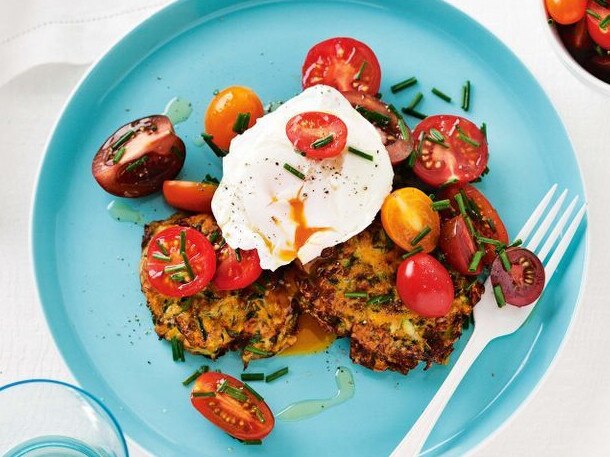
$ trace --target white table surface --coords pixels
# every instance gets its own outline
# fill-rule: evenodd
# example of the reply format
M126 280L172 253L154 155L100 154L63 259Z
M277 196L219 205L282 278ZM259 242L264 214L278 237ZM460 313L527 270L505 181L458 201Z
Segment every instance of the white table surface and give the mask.
M610 99L595 93L572 76L554 54L537 19L535 0L492 1L488 0L449 0L454 4L481 22L507 43L531 70L547 91L568 129L582 167L590 203L589 224L592 249L588 283L582 305L574 323L571 334L555 364L536 394L503 429L474 452L475 456L610 456L610 442L607 434L610 429L610 366L607 354L610 347L610 281L607 276L610 251L605 224L610 223L608 182L610 178ZM0 157L5 171L0 182L0 251L4 265L0 271L1 308L0 329L0 385L24 378L47 377L71 381L72 377L58 352L47 328L36 293L28 252L29 241L29 214L35 176L46 139L66 98L87 67L54 64L35 68L16 78L0 89L3 131L0 137ZM130 442L133 456L147 455Z

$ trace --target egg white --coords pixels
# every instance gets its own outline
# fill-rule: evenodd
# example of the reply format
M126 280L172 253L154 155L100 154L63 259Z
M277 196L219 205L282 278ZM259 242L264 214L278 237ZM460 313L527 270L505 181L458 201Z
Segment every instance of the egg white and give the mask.
M389 157L375 128L355 110L337 89L319 84L305 90L256 122L254 126L232 141L229 153L223 160L223 177L212 201L212 211L228 244L234 248L258 250L262 268L273 270L297 258L306 263L319 256L323 249L345 241L364 230L372 221L392 188L393 172ZM322 111L339 117L346 124L348 131L346 150L334 158L319 160L307 158L296 152L285 132L287 122L294 116L307 111ZM295 249L295 234L298 226L291 203L295 199L301 200L307 227L324 228L312 234L299 249ZM373 156L372 162L347 151L347 146L352 146ZM297 169L306 176L304 181L284 169L286 163Z

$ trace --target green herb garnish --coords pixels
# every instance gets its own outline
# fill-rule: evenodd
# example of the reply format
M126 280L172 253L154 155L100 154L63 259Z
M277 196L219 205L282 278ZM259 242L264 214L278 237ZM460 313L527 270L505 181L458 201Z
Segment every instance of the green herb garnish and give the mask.
M470 137L458 126L456 126L456 128L458 132L458 138L464 142L465 142L475 147L479 147L480 143Z
M348 150L349 152L354 154L367 160L372 161L374 160L374 156L370 154L364 152L349 145Z
M216 145L213 141L213 136L209 134L206 133L202 133L201 136L204 141L208 146L213 151L216 156L220 157L224 157L229 152L222 149Z
M138 168L144 164L147 160L148 156L145 155L143 156L137 160L132 162L125 168L125 172L130 172Z
M174 337L170 340L171 342L172 352L172 356L174 361L180 361L184 362L185 361L184 350L183 342L179 339L175 337Z
M110 146L112 150L116 150L132 138L135 134L134 130L130 130L124 134L115 142Z
M396 93L407 88L416 84L417 83L417 79L416 77L412 77L405 80L395 84L391 86L391 91L392 93Z
M165 255L159 252L156 252L152 254L152 257L158 260L165 262L167 262L171 261L171 257Z
M479 266L480 263L482 259L485 254L485 250L478 250L473 256L473 257L468 268L469 273L470 272L475 272Z
M480 129L484 136L487 141L487 124L484 122L483 122L480 128Z
M193 391L192 396L196 398L199 397L215 397L217 393L213 392L194 392Z
M402 258L403 260L408 258L414 255L423 251L423 247L422 246L418 246L416 247L410 251L409 251L402 255Z
M115 154L113 158L113 164L117 164L125 153L126 149L125 147L121 147Z
M600 15L594 11L590 9L586 9L586 13L590 16L598 20L600 20L602 19Z
M245 113L238 113L236 119L232 128L235 133L240 134L244 133L247 130L250 119L250 115L251 116L249 112Z
M501 250L500 250L498 254L503 266L505 270L505 271L509 272L511 270L512 266L512 265L505 250L503 249Z
M216 230L210 234L209 239L210 243L214 244L221 236L220 231L218 230Z
M610 14L608 15L606 15L604 19L600 21L599 26L599 28L603 31L605 31L610 23Z
M209 371L209 366L207 365L203 365L196 370L184 380L182 382L183 386L187 386L197 379L202 373L205 373ZM209 392L212 393L214 392Z
M248 400L248 397L242 390L227 384L224 388L222 392L226 394L232 398L242 403Z
M395 297L391 294L384 294L386 295L382 295L374 296L372 297L367 300L367 304L373 305L382 304L392 301Z
M195 275L193 270L191 266L187 255L186 252L182 252L181 255L182 256L185 267L185 268L190 279L192 281L195 279Z
M272 356L274 354L271 352L269 352L255 347L250 345L249 345L244 348L244 351L251 352L251 353L266 357Z
M244 386L253 396L259 400L263 401L264 399L261 395L248 384L244 382Z
M422 92L418 92L414 97L406 108L406 109L410 110L414 110L419 103L420 103L423 98L423 96Z
M324 147L331 143L334 139L334 134L330 134L325 137L323 137L311 143L311 147L314 149L319 149Z
M357 81L361 79L363 72L368 64L368 63L366 60L362 62L360 67L358 71L354 77L355 78L353 79Z
M509 244L508 248L511 248L520 246L522 244L522 240L520 239L516 239L510 244Z
M411 246L415 246L421 242L425 236L427 236L432 230L429 226L425 226L410 242Z
M498 307L502 308L506 303L505 299L504 294L500 285L499 284L493 287L494 294Z
M288 367L283 367L285 368L280 369L265 377L265 382L269 383L287 374L289 370Z
M342 295L347 298L368 298L368 293L364 292L346 292Z
M461 215L463 216L467 216L465 203L464 200L463 196L461 193L457 193L454 197L458 205L459 210Z
M186 267L184 263L181 263L177 264L171 265L164 267L164 273L171 273L176 272L183 271L187 268Z
M470 106L471 90L471 84L469 80L468 80L463 87L462 94L462 104L461 106L464 111L468 111Z
M447 102L450 103L451 103L452 100L450 96L447 95L438 89L436 88L432 88L431 92L435 95Z
M242 381L260 381L264 380L265 376L264 373L241 373L240 377Z
M157 246L162 253L167 256L169 256L169 252L163 243L158 239L156 241Z
M387 126L390 122L390 117L380 113L368 109L362 106L358 105L355 108L362 116L370 122L377 125L382 126Z
M284 163L283 168L298 178L302 180L305 180L305 175L297 169L293 167L289 164L288 163Z
M426 118L428 116L414 109L410 108L402 108L401 111L405 114L422 120Z
M441 211L447 209L451 207L450 201L447 199L443 199L445 200L441 200L433 202L431 206L434 211Z

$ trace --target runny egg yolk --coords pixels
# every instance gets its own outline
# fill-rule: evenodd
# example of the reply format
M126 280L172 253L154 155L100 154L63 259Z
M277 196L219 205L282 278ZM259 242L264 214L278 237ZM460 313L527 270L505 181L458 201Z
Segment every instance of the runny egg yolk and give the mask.
M290 214L291 219L296 225L294 240L291 247L280 250L279 255L282 260L290 261L297 257L299 249L303 246L314 233L321 231L328 230L326 227L309 227L305 215L304 204L299 191L299 195L289 200L288 201L291 207Z

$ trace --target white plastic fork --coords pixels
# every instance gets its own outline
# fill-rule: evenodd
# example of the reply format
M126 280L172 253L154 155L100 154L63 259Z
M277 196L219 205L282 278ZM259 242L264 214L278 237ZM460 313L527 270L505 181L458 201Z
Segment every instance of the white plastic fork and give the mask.
M489 277L485 284L485 291L480 301L474 308L475 327L470 339L447 377L431 401L404 438L394 450L390 457L414 457L418 455L446 405L470 367L489 342L498 337L510 334L518 330L527 319L537 302L525 307L506 306L499 308L495 300ZM543 219L545 211L553 198L558 186L554 184L538 205L515 239L523 240L523 246L536 253L543 263L562 233L578 201L578 195L573 199L549 234L543 246L538 250L539 245L551 227L569 191L564 190ZM551 257L545 265L546 287L549 283L557 267L568 248L586 212L586 203L581 206L557 245ZM530 237L534 229L540 223L536 232Z

